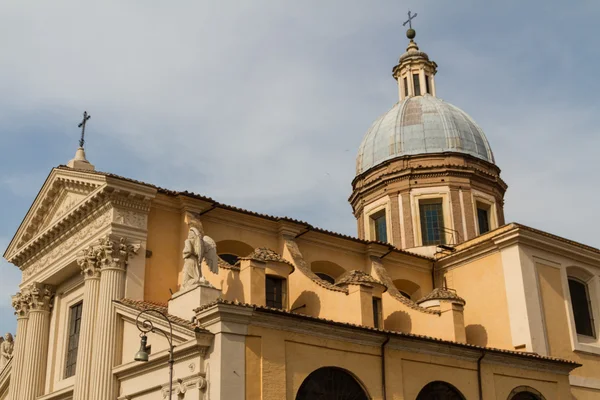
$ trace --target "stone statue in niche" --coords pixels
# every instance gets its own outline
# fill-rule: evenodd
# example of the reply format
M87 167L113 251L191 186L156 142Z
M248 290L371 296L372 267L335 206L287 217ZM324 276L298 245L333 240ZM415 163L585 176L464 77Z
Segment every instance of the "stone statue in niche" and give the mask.
M4 340L0 346L0 366L5 366L12 357L13 352L14 348L14 341L13 337L11 333L6 333Z
M182 289L185 289L197 284L207 285L210 286L210 284L202 275L201 269L202 261L205 260L210 270L214 273L218 273L218 257L216 249L216 244L214 240L208 236L204 235L202 224L198 220L194 219L190 224L188 236L184 243L183 256L184 260Z

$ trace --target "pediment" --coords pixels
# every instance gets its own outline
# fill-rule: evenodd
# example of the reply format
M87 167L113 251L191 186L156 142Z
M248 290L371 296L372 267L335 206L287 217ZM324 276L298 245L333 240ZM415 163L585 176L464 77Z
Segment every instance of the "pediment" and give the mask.
M24 247L33 240L41 236L82 204L97 190L106 184L106 179L103 175L59 168L55 168L49 175L5 252L4 257L9 260Z

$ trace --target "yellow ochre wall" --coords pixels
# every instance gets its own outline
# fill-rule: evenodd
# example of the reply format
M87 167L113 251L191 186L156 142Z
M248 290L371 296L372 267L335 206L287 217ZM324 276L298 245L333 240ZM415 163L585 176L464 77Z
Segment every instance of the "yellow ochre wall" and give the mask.
M600 378L600 356L573 351L568 327L569 323L565 305L565 295L562 284L560 269L542 264L536 263L538 274L545 320L548 345L551 356L575 361L584 365L574 370L571 374L576 376L591 377L596 379ZM573 393L578 400L593 399L600 399L600 390L577 388L573 388Z
M464 311L464 319L467 343L483 346L502 348L513 350L512 338L504 280L504 274L500 252L496 252L445 271L443 275L449 288L456 289L458 295L466 300Z
M306 377L318 368L332 366L345 369L359 381L373 400L382 400L381 360L381 347L347 342L328 338L262 327L250 326L246 340L246 400L294 400L298 390ZM386 351L386 387L388 400L414 400L422 388L429 382L440 380L453 384L468 399L478 399L477 362L469 360L389 348ZM519 386L529 386L541 392L547 400L562 399L571 400L568 376L482 362L483 399L505 400L513 389Z

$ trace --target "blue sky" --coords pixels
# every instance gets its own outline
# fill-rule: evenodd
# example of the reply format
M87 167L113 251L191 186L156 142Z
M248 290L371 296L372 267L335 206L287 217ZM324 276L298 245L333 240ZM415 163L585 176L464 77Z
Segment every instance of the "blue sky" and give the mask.
M419 14L414 23L417 43L439 66L436 82L438 96L468 112L485 131L509 188L505 197L507 221L516 221L600 248L596 225L600 221L597 152L600 147L597 73L600 2L516 1L493 2L469 1L261 1L110 1L90 3L66 1L28 3L17 1L5 2L0 18L0 250L5 249L51 168L72 159L77 146L79 120L84 109L93 115L87 130L86 153L96 168L174 189L190 190L239 207L302 219L324 228L354 235L356 226L348 202L358 146L370 123L399 100L391 70L407 45L403 23L408 9ZM9 297L18 290L19 269L0 260L0 332L15 329Z

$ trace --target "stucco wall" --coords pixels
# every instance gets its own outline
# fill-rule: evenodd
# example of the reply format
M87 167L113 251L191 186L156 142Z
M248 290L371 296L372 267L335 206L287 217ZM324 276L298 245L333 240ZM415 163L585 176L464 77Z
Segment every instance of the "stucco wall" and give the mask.
M456 289L458 295L465 299L464 317L467 342L473 344L514 350L511 338L510 323L507 305L502 260L499 251L460 265L444 272L444 277L449 288Z

